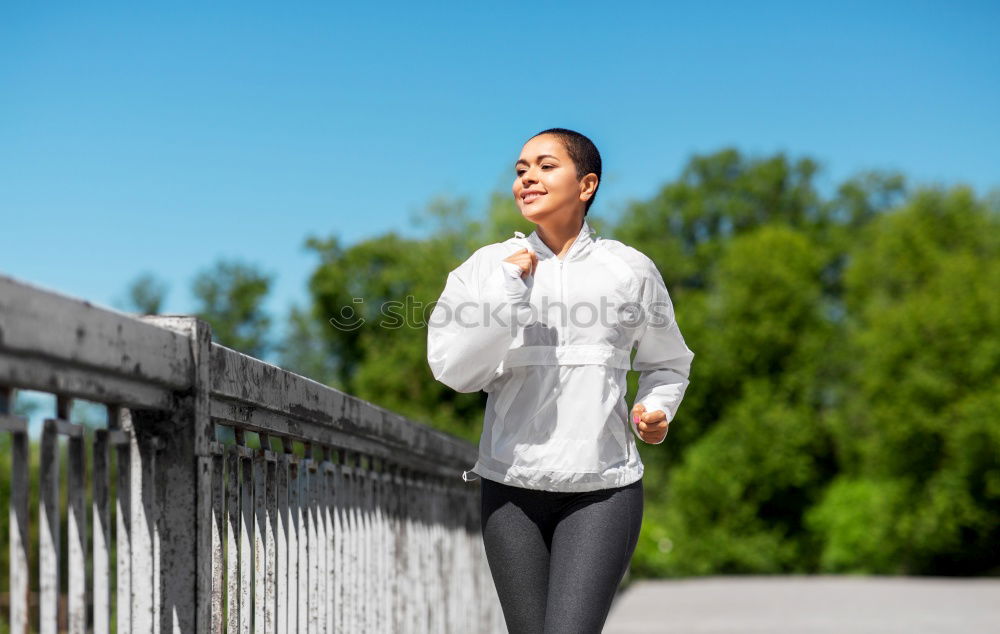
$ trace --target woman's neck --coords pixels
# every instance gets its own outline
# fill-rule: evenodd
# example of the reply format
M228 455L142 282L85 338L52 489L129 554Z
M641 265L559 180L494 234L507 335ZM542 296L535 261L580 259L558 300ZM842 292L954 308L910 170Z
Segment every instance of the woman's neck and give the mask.
M567 221L554 220L538 224L536 231L539 237L559 259L563 259L570 249L578 236L583 226L584 218L581 216L572 218Z

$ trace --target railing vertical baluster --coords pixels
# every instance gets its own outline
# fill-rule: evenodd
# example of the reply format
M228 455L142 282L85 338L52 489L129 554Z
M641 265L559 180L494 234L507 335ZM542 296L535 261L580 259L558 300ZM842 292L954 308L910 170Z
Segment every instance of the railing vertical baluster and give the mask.
M389 539L391 546L389 563L390 589L390 626L394 632L401 631L402 623L400 616L400 596L403 586L400 585L400 576L401 572L399 564L402 551L401 536L401 486L398 463L391 463L388 473L388 505L391 521L391 527Z
M440 571L440 585L437 589L439 609L438 619L438 628L441 633L445 634L449 615L450 603L449 599L451 586L450 548L446 537L447 531L446 524L445 501L446 487L439 477L435 486L435 498L434 502L437 509L436 518L433 524L437 538L436 543L436 552Z
M406 467L401 467L397 475L400 499L399 505L401 514L400 533L400 551L397 564L397 571L401 584L408 589L413 589L412 581L409 577L409 560L412 555L412 546L411 542L412 530L412 515L410 501L411 491L407 477L407 471ZM409 613L409 608L411 592L407 592L398 597L399 621L403 623L412 624Z
M226 495L226 486L224 478L224 456L221 449L209 459L211 466L211 507L210 512L212 525L211 544L211 604L210 626L212 634L222 634L224 625L223 616L223 599L225 595L224 578L224 555L223 532L226 520L224 514Z
M416 534L420 542L417 550L419 554L418 565L415 576L417 580L419 600L415 606L420 626L418 631L429 634L429 585L431 581L429 576L430 566L429 554L427 546L427 512L428 508L426 502L425 480L421 474L417 473L413 476L418 499L416 511L417 525L418 529Z
M254 589L253 598L254 609L253 632L261 634L266 633L265 615L266 609L265 588L266 584L265 537L267 521L265 505L266 491L266 462L263 452L263 437L261 437L261 449L255 453L251 462L252 466L253 494L253 549L254 573L253 585Z
M335 618L337 608L335 575L336 567L335 551L337 536L334 525L334 498L332 453L330 447L324 447L323 482L321 505L323 512L323 518L326 528L326 538L324 543L326 572L326 632L332 634L336 633Z
M325 462L321 461L314 463L310 476L312 501L311 506L315 527L314 569L316 574L312 584L316 589L316 631L325 634L327 616L326 575L326 526L322 515L323 503L322 505L323 484L325 480Z
M449 624L456 623L456 603L452 593L453 587L458 585L454 582L456 570L454 564L455 553L453 545L456 537L453 526L454 514L448 512L451 487L446 483L442 481L440 485L439 498L441 524L439 528L440 541L442 549L441 554L444 566L444 577L445 585L442 590L443 610L442 627L446 632L449 628Z
M464 510L462 497L458 493L457 487L450 482L446 488L447 497L444 508L448 509L451 523L449 527L449 537L448 541L452 559L454 580L452 593L449 597L451 608L448 621L452 628L458 628L464 631L469 631L466 619L468 580L466 576Z
M305 443L305 457L301 465L299 476L299 504L298 511L301 529L299 543L299 589L298 593L299 603L299 632L315 633L315 620L313 610L315 606L315 590L312 583L315 576L312 565L315 545L314 527L310 520L310 484L313 449L311 443Z
M421 493L417 474L408 470L408 486L411 490L409 512L411 527L411 556L408 562L408 571L407 580L409 585L414 591L410 594L408 603L409 617L415 632L422 633L426 631L423 622L422 599L424 579L422 578L421 571L424 564L423 560L422 521Z
M424 614L425 624L425 631L431 634L436 634L434 626L435 620L435 613L438 607L435 603L436 594L434 585L437 580L433 548L433 497L431 488L432 482L426 474L420 474L420 484L422 495L422 509L424 520L422 527L424 559L422 570L424 578L424 599L421 607Z
M425 617L425 631L429 634L436 634L436 613L439 607L436 603L436 585L438 578L434 559L433 500L433 481L425 474L421 474L420 479L420 485L423 499L422 504L422 509L424 516L422 531L424 542L424 564L422 568L425 592L422 607Z
M392 461L386 474L386 507L389 519L387 540L390 546L387 563L388 567L387 574L389 578L388 593L388 600L389 624L393 631L398 631L400 626L398 615L397 589L403 589L399 584L397 563L400 551L399 514L398 502L399 492L396 478L398 471L398 464Z
M383 519L383 536L382 540L383 558L383 617L386 628L390 631L395 631L395 625L393 611L393 586L395 582L393 565L395 552L395 539L392 488L392 477L394 464L386 459L383 463L383 470L381 476L381 504Z
M376 538L377 532L377 525L375 519L376 489L378 475L377 470L376 457L368 455L365 473L366 554L365 578L366 582L366 610L368 627L373 631L380 631L378 621L378 568L379 550Z
M461 504L461 499L457 494L457 489L453 483L446 483L445 488L447 497L444 501L445 512L448 519L446 543L448 547L452 573L451 592L448 596L450 608L448 622L451 629L461 626L465 607L462 594L466 588L466 579L464 575L464 541L464 528L462 523L463 511Z
M412 497L414 493L408 475L410 471L406 468L400 468L399 481L401 499L400 504L402 516L401 528L402 538L402 551L399 564L401 584L408 588L413 588L413 581L410 577L410 560L413 556L413 502ZM401 597L400 604L401 622L406 623L413 623L410 612L412 592L407 592Z
M132 566L132 516L131 451L130 428L126 430L123 424L122 409L118 406L111 406L108 413L109 429L119 437L114 443L115 449L117 480L115 508L116 594L116 628L118 634L132 634Z
M276 634L289 634L288 612L289 564L288 471L288 465L284 451L278 452L275 469L276 479L276 575L275 579L276 591ZM285 444L282 438L281 445Z
M440 524L438 529L444 568L444 584L442 588L442 630L447 632L450 623L454 623L456 615L456 603L454 599L453 591L456 586L454 559L454 541L456 537L454 530L454 514L450 512L448 504L451 486L442 479L439 482L438 500Z
M446 508L451 509L454 523L451 529L451 538L454 566L455 580L453 594L451 598L453 602L452 616L450 620L454 627L464 631L470 631L471 625L468 621L468 608L471 599L468 595L471 580L468 576L466 541L466 525L464 499L456 485L452 484L448 487L449 497Z
M132 431L129 435L130 487L131 558L130 565L132 573L130 581L132 632L139 633L158 632L160 623L159 596L160 586L158 520L158 509L160 505L155 489L157 439L148 432L135 426L131 410L124 410L128 421L126 425Z
M375 631L372 589L374 581L372 571L372 522L371 518L372 494L372 457L367 454L362 454L358 463L358 481L361 504L360 508L359 525L361 529L361 563L358 568L361 572L360 586L361 592L361 621L364 625L364 631Z
M449 487L449 499L446 507L452 510L455 522L451 531L453 543L452 543L456 580L453 598L454 603L453 616L450 622L461 631L470 631L471 625L468 620L468 609L471 599L468 595L471 580L468 576L466 540L466 524L464 498L455 484Z
M384 616L384 592L385 574L384 563L386 544L384 540L381 507L381 490L384 465L382 459L376 459L373 463L371 478L372 497L371 510L373 530L372 535L372 542L374 586L373 591L375 626L380 631L385 631Z
M334 632L341 634L345 631L345 615L347 608L344 599L344 590L346 570L344 551L346 536L345 502L346 498L346 490L343 472L345 457L345 450L338 449L336 453L337 459L333 467L333 499L334 543Z
M252 603L253 559L252 537L253 525L253 473L252 460L241 455L240 462L241 473L240 484L240 568L239 581L240 585L239 594L240 630L241 634L247 634L251 631L253 618ZM241 452L245 450L244 438L241 430L237 430L237 439Z
M86 583L86 559L85 478L85 440L82 426L74 426L67 428L72 432L68 440L68 457L67 492L68 519L67 523L68 537L68 628L70 633L85 633L87 624Z
M448 487L438 478L436 494L434 500L437 507L437 518L434 525L437 534L438 556L441 561L441 586L438 590L438 597L440 604L440 610L438 628L443 634L447 634L447 629L450 618L452 605L451 596L452 573L451 558L451 541L447 539L450 529L447 525L448 519L446 506Z
M351 483L353 503L351 508L352 514L352 580L351 585L353 622L360 630L364 625L365 614L364 607L364 584L365 578L364 557L363 508L364 504L362 462L363 456L359 453L354 453L351 472L352 476Z
M393 558L395 547L393 526L392 499L392 472L393 466L391 462L383 459L380 477L380 510L382 518L382 537L380 542L383 554L382 559L383 580L382 593L382 605L383 621L387 629L392 630L394 627L392 611Z
M433 524L436 537L436 557L439 571L440 586L436 589L438 610L437 619L437 629L442 634L446 634L451 604L449 597L451 582L450 549L446 540L447 530L446 524L445 501L446 487L439 477L437 478L434 491L434 504L437 509L435 523Z
M455 536L453 526L454 514L449 512L448 501L451 487L443 479L439 479L438 499L439 511L439 523L438 528L440 551L443 567L443 585L441 589L442 612L441 619L441 630L446 633L450 628L449 624L454 623L456 614L454 597L452 593L455 586L454 547L453 547Z
M416 555L415 530L415 492L408 468L402 468L401 473L404 513L404 556L401 562L401 577L405 586L412 590L402 597L401 608L403 623L409 624L416 631L415 615L412 608L417 590L417 580L413 575L413 561Z
M462 585L465 595L462 599L466 615L465 620L462 627L463 631L489 631L480 615L486 605L478 602L481 601L479 589L478 564L479 542L475 539L479 536L474 526L473 515L478 505L478 499L468 494L461 484L455 484L458 488L459 503L464 518L464 522L461 534L463 538L463 550L465 565L465 576Z
M339 550L341 575L340 590L342 611L340 620L342 631L347 632L352 631L355 608L353 601L352 587L354 579L353 544L354 536L352 508L353 504L353 477L352 454L346 450L342 450L340 461L340 490L338 494L340 501L341 525L341 544Z
M484 629L480 615L486 611L488 604L485 600L485 593L480 592L479 573L480 536L475 523L475 517L478 513L479 503L478 496L474 497L465 493L462 497L462 503L466 520L465 529L465 549L467 565L467 580L465 584L467 591L468 600L466 607L468 618L464 631L472 631ZM458 485L461 490L462 485Z
M444 504L449 517L448 544L451 557L453 575L452 592L449 596L451 607L449 622L453 627L462 627L466 605L463 594L467 590L464 563L464 530L462 500L457 494L457 487L450 482L446 487L448 497Z
M162 621L162 591L163 581L162 568L164 561L162 556L160 524L161 520L162 498L157 495L156 480L158 474L158 457L153 446L159 445L159 439L154 437L151 444L146 450L151 455L148 460L149 470L143 473L144 491L143 500L149 500L150 507L147 514L151 536L151 548L149 549L151 564L148 569L152 575L151 592L148 596L152 606L149 612L152 621L150 631L154 634L160 634Z
M426 504L428 519L426 526L428 543L428 589L430 595L427 604L428 609L429 631L433 634L439 634L439 618L442 607L439 600L441 579L436 547L437 532L436 519L437 512L436 497L436 483L434 478L425 476L427 486Z
M110 580L109 559L110 529L108 496L109 480L108 460L109 456L108 439L108 429L97 429L94 434L92 472L92 515L93 537L92 551L93 591L93 632L110 632L110 594L109 590Z
M306 454L299 466L299 478L296 482L298 504L295 508L295 514L298 519L299 527L299 574L297 580L299 587L298 594L299 632L310 632L309 607L309 475L309 464L311 460L312 446L306 442Z
M442 500L443 487L438 477L434 476L431 480L430 495L429 503L432 511L431 516L430 530L432 537L431 541L433 558L434 584L433 616L434 622L433 631L437 634L444 634L447 614L447 607L446 594L448 587L447 582L446 551L442 543L444 529L443 525Z
M6 387L0 387L0 414L8 420L11 437L11 470L9 507L8 511L9 539L10 607L9 615L10 632L20 634L27 634L29 622L29 595L30 579L29 560L28 495L30 479L29 468L29 449L26 419L13 417L16 390Z
M430 634L430 590L429 586L432 581L430 577L431 564L427 533L428 511L425 476L416 472L414 481L418 496L416 513L418 522L418 528L417 535L419 539L418 551L420 555L416 574L419 602L415 605L420 625L419 632Z
M420 631L429 634L433 634L432 621L434 606L432 605L434 576L432 576L433 570L433 563L430 543L431 539L429 524L431 520L427 475L418 473L416 477L417 488L419 493L420 545L421 558L418 572L421 588L419 610L422 626Z
M227 633L235 634L239 631L240 613L239 595L240 591L240 559L239 555L240 515L239 460L238 447L230 445L225 448L226 480L226 506L227 528L226 535L227 569Z
M384 554L386 545L382 532L381 499L382 471L383 465L381 459L374 459L371 472L372 487L373 548L374 562L371 573L374 578L374 588L373 595L374 601L373 612L376 631L386 631L384 620L384 602L383 589L385 580L384 561Z
M326 562L326 532L320 512L320 495L323 472L321 462L314 461L309 470L309 493L310 499L309 510L313 526L313 544L309 551L313 562L311 569L310 585L315 589L315 604L312 610L316 623L316 632L322 634L326 632Z
M300 466L297 456L291 453L292 446L290 441L286 448L286 458L289 462L288 481L288 512L287 516L288 530L288 563L287 614L288 632L297 634L300 632L298 619L299 601L298 597L299 577L302 568L300 564L298 543L301 536L301 524L299 516L299 474Z
M276 630L276 588L277 576L276 566L277 562L276 551L277 510L276 487L276 462L271 451L270 436L262 435L262 443L265 449L266 485L265 514L266 518L265 533L265 591L264 595L265 607L265 630L267 634L273 634Z
M480 606L477 591L478 585L476 575L477 567L474 555L476 544L472 518L473 498L461 489L461 485L455 484L458 488L456 505L462 514L463 522L459 531L464 567L464 573L462 585L463 595L460 599L464 611L465 617L460 626L461 631L475 631L480 628L475 618L477 610Z
M373 540L372 536L373 530L372 514L373 492L373 460L371 456L366 456L366 461L363 473L364 501L363 508L363 530L364 542L362 551L364 558L362 569L364 582L363 607L365 617L366 631L376 631L374 597L374 585L375 581L373 571Z
M60 586L59 574L60 568L60 526L59 493L60 468L58 450L58 429L56 421L52 419L46 419L43 424L39 456L40 473L39 536L40 540L39 561L40 616L39 625L41 634L56 634L58 627L58 610Z
M430 623L430 631L434 634L441 634L440 623L443 607L441 600L442 577L439 563L438 536L439 529L438 520L438 501L437 497L438 489L436 478L430 476L427 481L428 487L427 494L428 522L427 527L428 531L429 563L431 599L428 603Z
M417 488L420 492L420 516L422 520L420 524L420 552L424 555L421 559L420 574L421 597L420 606L420 616L423 626L420 631L430 634L435 634L432 628L435 605L433 601L434 593L434 560L431 545L431 532L430 528L431 514L429 483L426 474L417 474Z
M442 623L443 629L447 631L449 624L457 622L457 607L453 591L459 585L456 581L455 575L457 571L454 564L455 553L454 544L457 537L454 530L455 513L449 513L449 506L451 487L442 481L439 496L439 502L441 509L440 515L442 522L440 529L443 562L445 567L445 585L442 597L444 604Z

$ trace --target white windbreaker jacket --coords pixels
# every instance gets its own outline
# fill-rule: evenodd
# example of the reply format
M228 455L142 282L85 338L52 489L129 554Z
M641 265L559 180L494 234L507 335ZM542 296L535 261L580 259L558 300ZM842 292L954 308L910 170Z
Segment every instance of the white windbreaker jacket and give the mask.
M565 258L559 259L534 232L526 237L520 231L506 241L483 246L450 273L428 323L427 356L434 378L459 392L487 391L488 397L477 462L470 471L488 479L523 488L557 491L586 491L627 485L643 477L643 466L635 445L638 432L625 403L631 352L637 350L630 368L640 372L636 402L645 405L647 412L662 410L673 421L686 389L693 355L680 333L666 286L651 258L619 241L595 236L586 220ZM535 252L539 261L534 274L521 279L519 266L502 260L524 247Z

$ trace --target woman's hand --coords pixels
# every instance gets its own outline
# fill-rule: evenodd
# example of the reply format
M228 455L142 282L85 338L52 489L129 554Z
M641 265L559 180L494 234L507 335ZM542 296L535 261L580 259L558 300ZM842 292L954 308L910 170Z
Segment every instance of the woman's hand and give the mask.
M663 441L668 432L670 422L666 420L666 414L661 410L656 410L652 412L646 412L645 407L641 404L637 404L632 408L633 423L636 423L640 437L647 443L656 444Z
M523 278L527 275L533 274L537 265L537 256L534 251L530 251L526 248L521 249L506 258L502 261L510 262L520 267L522 271L521 276Z

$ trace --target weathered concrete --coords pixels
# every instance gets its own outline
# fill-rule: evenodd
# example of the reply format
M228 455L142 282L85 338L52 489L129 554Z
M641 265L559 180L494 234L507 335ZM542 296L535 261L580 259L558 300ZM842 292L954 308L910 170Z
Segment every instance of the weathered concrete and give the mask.
M675 580L634 582L615 602L604 630L605 634L848 634L984 634L1000 632L1000 579L966 579L930 577L793 576L730 576Z
M191 316L134 316L105 309L0 276L0 434L11 434L11 483L8 508L10 526L8 580L12 631L27 632L32 573L40 586L39 631L107 631L114 597L118 632L218 632L312 632L502 633L502 614L490 577L478 523L478 488L462 484L460 471L475 460L475 445L288 371L213 343L208 323ZM45 420L38 462L30 460L26 419L11 414L16 389L36 389L57 396L56 416ZM105 404L109 423L89 439L83 425L69 420L74 398ZM31 570L27 492L31 467L39 474L38 568ZM85 503L87 489L93 489L92 532L86 528ZM62 440L68 446L64 490L59 457ZM117 575L112 581L109 556L115 551ZM110 532L111 505L115 508L115 531ZM93 478L85 480L88 454Z

